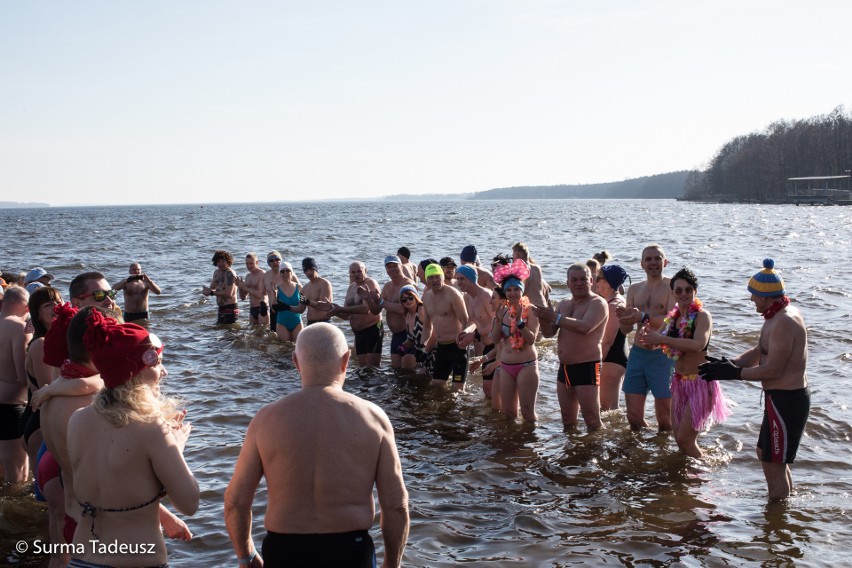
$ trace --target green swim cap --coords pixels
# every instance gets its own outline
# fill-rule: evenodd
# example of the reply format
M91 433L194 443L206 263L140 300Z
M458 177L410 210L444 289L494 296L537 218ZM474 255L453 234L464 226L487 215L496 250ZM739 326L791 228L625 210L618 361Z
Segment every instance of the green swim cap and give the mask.
M444 273L441 267L437 264L432 263L426 266L424 270L424 274L426 278L437 275L444 276Z

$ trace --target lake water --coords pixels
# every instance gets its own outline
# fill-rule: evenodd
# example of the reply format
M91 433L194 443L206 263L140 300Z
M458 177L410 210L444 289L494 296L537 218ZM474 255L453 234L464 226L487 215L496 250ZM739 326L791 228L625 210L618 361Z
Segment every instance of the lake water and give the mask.
M238 327L215 327L215 304L199 293L212 275L211 253L220 247L232 251L239 274L245 252L278 250L295 263L312 255L340 301L348 283L348 263L363 259L371 276L384 283L383 257L405 244L413 251L413 261L457 255L463 246L475 243L484 259L507 252L518 239L526 242L558 299L565 297L565 268L606 248L637 282L644 277L638 262L644 244L659 241L670 256L669 275L686 265L699 276L701 297L715 320L712 353L732 356L755 344L762 321L752 308L745 285L767 255L775 258L790 295L803 313L810 335L811 417L793 471L797 492L787 503L767 504L765 481L753 451L762 415L759 385L741 383L725 384L727 394L738 404L731 419L699 438L707 457L700 462L679 456L672 438L654 431L629 432L623 409L604 415L605 431L563 431L555 394L556 354L553 340L541 342L540 422L533 428L505 420L484 402L478 373L458 395L430 388L422 378L396 374L386 367L370 371L350 370L345 388L384 407L395 428L411 505L411 530L403 565L589 566L812 566L845 565L852 532L849 519L852 463L849 377L852 373L851 208L705 204L658 201L550 200L259 204L0 210L1 268L26 270L38 264L56 275L63 294L75 274L96 268L113 283L126 276L130 260L138 260L164 292L151 298L151 328L165 341L166 391L184 398L194 428L184 455L201 484L202 505L188 523L195 537L190 543L168 542L171 566L233 566L233 552L223 526L223 497L249 420L259 407L299 388L289 346L247 325L247 306ZM26 487L0 488L0 564L46 566L45 558L13 552L17 540L46 539L45 507L34 502ZM260 543L266 495L262 485L255 499L255 540ZM352 343L348 323L338 322ZM382 553L377 524L372 532Z

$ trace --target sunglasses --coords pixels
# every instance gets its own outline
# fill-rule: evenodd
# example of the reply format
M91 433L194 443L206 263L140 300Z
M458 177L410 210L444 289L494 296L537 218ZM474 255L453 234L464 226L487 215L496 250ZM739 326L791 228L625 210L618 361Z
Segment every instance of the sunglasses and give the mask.
M278 263L282 260L280 258L272 257L267 260L268 264Z
M281 269L280 272L281 274L286 273L290 273L291 271L290 269L284 268L286 269Z
M108 297L114 300L117 295L117 291L113 289L108 290L98 290L81 295L76 298L81 300L86 298L92 296L96 302L100 302L104 301Z
M401 299L401 302L405 303L410 301L414 301L416 297L409 295L405 296L404 295Z

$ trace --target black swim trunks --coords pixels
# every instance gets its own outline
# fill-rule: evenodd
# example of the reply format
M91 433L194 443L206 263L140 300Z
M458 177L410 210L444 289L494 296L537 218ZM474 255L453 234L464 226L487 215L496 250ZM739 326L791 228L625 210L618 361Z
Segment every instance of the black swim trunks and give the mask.
M810 402L810 396L809 387L795 390L764 390L765 395L764 416L757 444L762 453L762 461L788 464L793 463L809 416Z
M363 330L358 331L354 331L355 341L355 347L356 355L361 355L375 353L381 353L383 344L383 326L381 320L379 322Z
M22 416L26 405L22 404L0 404L0 440L14 440L21 437L20 422Z
M126 324L127 323L138 320L149 319L149 311L144 311L142 312L123 312L123 318Z
M408 338L408 334L406 330L404 330L392 334L390 349L390 355L400 355L404 354L399 351L399 347L405 343Z
M250 315L252 319L256 321L261 316L266 317L269 312L268 306L266 302L262 302L257 306L250 307Z
M574 364L560 364L557 377L557 381L561 383L566 383L572 387L583 386L598 386L600 383L600 369L601 363L597 361Z
M467 350L459 347L454 341L447 343L440 343L434 348L435 358L432 377L436 380L446 381L452 379L452 383L464 383L466 379L468 368L468 357Z
M266 567L289 567L300 568L308 566L318 568L376 568L376 560L374 542L366 530L341 533L307 534L284 534L268 531L262 542L262 556Z
M234 303L234 304L219 306L218 310L217 325L230 324L236 323L239 312L238 304Z

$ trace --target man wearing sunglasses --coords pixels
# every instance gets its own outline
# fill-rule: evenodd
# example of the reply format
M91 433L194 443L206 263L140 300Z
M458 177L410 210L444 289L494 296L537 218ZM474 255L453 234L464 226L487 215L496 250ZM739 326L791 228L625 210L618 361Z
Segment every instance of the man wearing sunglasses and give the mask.
M76 276L72 281L69 287L69 291L70 301L73 306L80 308L91 306L99 307L112 310L117 310L115 299L117 292L111 287L103 274L97 271L91 271Z

